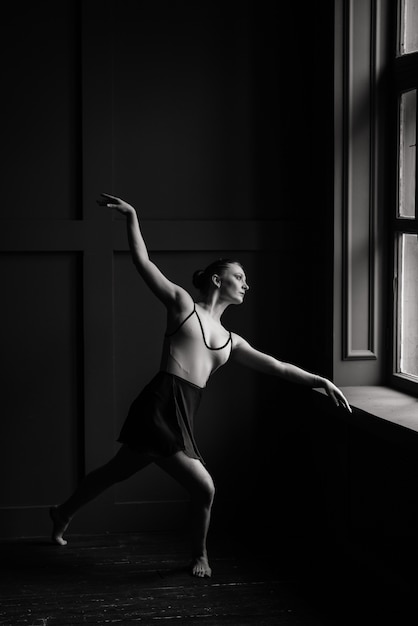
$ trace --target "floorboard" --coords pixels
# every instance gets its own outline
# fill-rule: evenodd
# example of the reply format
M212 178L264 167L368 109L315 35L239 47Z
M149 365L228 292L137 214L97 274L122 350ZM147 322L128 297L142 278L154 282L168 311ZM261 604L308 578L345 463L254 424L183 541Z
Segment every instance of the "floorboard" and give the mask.
M288 555L281 558L252 550L241 553L240 546L229 540L212 538L210 543L213 578L198 579L190 576L187 565L188 543L180 534L155 532L135 534L71 536L66 547L55 546L44 538L7 541L0 542L1 558L0 624L10 626L77 626L93 624L130 624L157 625L172 624L210 626L334 626L382 623L382 611L365 613L354 604L346 579L338 584L336 571L311 564L307 574L302 575L300 562ZM338 601L336 591L338 587L345 592ZM402 621L395 621L396 626L401 626Z
M0 625L55 626L90 624L173 624L217 626L224 624L268 626L279 625L288 626L305 625L320 626L331 623L323 618L298 595L297 586L290 575L274 562L255 554L245 557L239 556L224 542L213 541L211 563L213 570L212 578L199 579L190 576L185 557L188 553L186 539L172 533L143 533L132 535L74 536L66 547L54 546L44 539L22 539L1 543L1 596Z

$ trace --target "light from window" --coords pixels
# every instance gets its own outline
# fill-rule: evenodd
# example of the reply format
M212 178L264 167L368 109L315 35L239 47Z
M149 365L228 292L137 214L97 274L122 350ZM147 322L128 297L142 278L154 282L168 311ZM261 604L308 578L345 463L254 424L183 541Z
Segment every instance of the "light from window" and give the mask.
M417 94L417 90L411 90L401 94L400 107L400 131L399 135L400 139L399 154L399 199L398 216L402 218L415 218L415 191L416 135L416 116Z
M400 53L403 55L418 51L418 0L402 0L401 5Z
M416 233L410 234L404 233L399 235L398 242L398 298L398 346L397 371L401 374L418 378L418 252L418 237Z
M396 127L398 140L396 145L397 157L393 181L397 185L396 202L391 205L391 218L389 222L394 249L392 272L393 288L393 353L391 382L398 388L416 393L418 389L418 268L417 169L417 155L416 151L417 129L418 53L418 0L397 0L398 11L396 24L398 36L398 43L394 65L394 79L392 85L398 101Z

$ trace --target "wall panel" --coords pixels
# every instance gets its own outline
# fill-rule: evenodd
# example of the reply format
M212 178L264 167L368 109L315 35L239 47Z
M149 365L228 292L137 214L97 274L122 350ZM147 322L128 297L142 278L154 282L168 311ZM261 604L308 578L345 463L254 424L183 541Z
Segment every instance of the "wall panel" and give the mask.
M388 2L344 0L336 3L335 72L335 229L334 283L335 289L334 323L339 335L334 349L335 383L348 385L381 384L385 359L383 318L384 304L382 285L383 273L383 253L386 243L383 234L387 196L384 188L387 171L387 154L382 139L387 133L386 105L388 97L385 93L388 51L385 22L388 18Z
M373 3L348 2L346 9L346 80L344 97L346 113L344 143L346 168L344 172L345 180L345 197L344 230L345 236L344 261L345 265L344 284L344 359L375 359L375 321L374 317L375 297L374 272L375 268L374 233L375 216L374 195L374 133L373 120L375 68L374 34L375 24L372 11Z
M80 165L78 158L80 135L80 123L79 82L81 69L79 65L79 31L78 2L46 0L38 5L31 3L9 3L0 45L2 50L2 82L7 98L3 98L2 131L2 150L5 157L2 163L2 173L7 184L9 198L7 203L0 203L0 218L39 219L71 219L79 217Z
M6 532L3 523L9 523L13 518L20 527L19 509L41 509L58 500L63 492L73 489L79 477L79 456L82 452L79 373L81 342L79 322L80 268L76 254L32 254L1 254L0 259L0 277L4 306L2 313L1 338L2 356L2 406L0 426L0 471L3 478L0 489L0 502L1 532Z
M232 4L185 3L181 10L169 3L156 3L112 2L113 35L113 147L114 161L113 170L115 189L123 189L126 196L139 207L142 219L248 219L254 216L250 146L253 131L250 94L251 81L249 24L245 2L238 12ZM258 207L260 216L264 208Z

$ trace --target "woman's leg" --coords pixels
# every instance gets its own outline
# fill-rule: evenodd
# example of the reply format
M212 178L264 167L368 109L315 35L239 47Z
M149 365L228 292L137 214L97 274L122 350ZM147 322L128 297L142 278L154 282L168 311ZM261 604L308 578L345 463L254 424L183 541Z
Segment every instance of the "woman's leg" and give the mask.
M212 478L199 460L190 458L183 452L179 452L169 458L154 460L157 464L184 487L191 494L192 514L192 574L199 577L211 576L211 570L208 561L206 542L215 490Z
M66 545L66 540L62 537L74 514L83 506L95 498L112 485L128 478L149 464L154 460L149 457L135 452L123 444L120 449L116 454L109 462L88 474L81 482L69 499L59 506L51 507L50 514L53 523L52 540L60 545Z

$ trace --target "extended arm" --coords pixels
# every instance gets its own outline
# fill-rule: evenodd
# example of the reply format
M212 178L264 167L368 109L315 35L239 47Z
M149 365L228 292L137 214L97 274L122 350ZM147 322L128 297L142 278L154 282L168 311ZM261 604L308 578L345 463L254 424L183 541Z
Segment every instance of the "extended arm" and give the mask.
M281 361L269 355L255 349L244 339L234 334L233 337L233 343L234 347L232 357L235 361L264 373L278 376L286 380L314 388L323 388L332 399L337 406L340 405L351 412L351 407L342 392L329 380L325 378L311 373L293 364Z
M187 307L190 297L183 288L167 279L155 264L150 260L145 242L140 227L136 211L133 206L117 197L102 193L98 202L101 206L105 206L117 210L126 217L127 231L128 240L133 262L140 275L157 297L167 306L174 303L178 304L181 309L183 304Z

